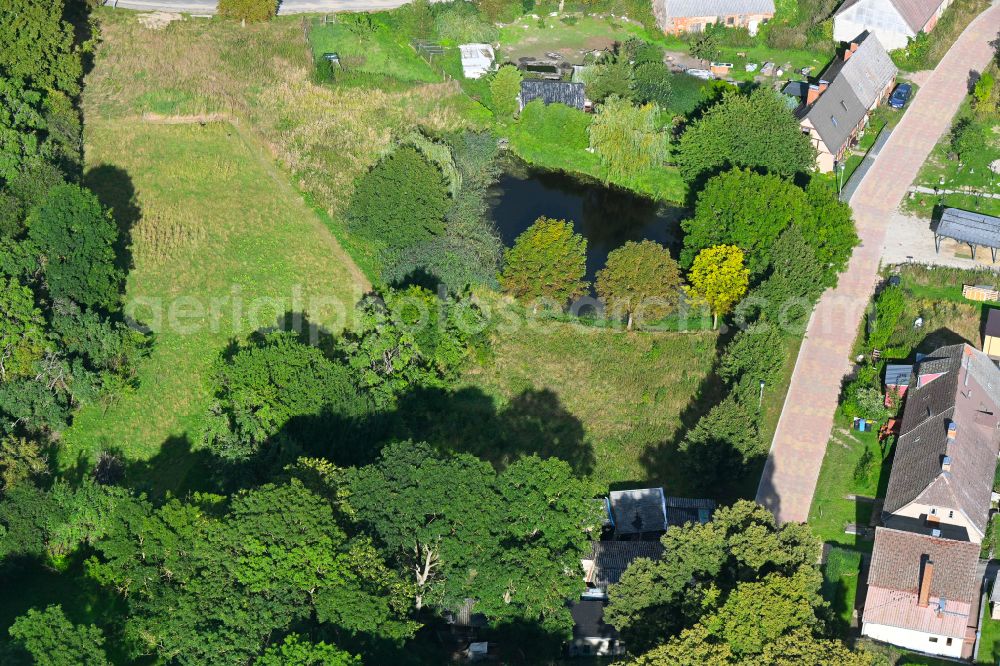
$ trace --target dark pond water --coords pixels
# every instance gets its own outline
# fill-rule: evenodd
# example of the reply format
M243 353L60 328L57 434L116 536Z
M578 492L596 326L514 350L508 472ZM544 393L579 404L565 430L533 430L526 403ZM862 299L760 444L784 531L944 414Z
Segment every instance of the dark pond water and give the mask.
M661 204L621 189L605 187L597 181L580 179L566 174L533 169L518 161L510 165L493 190L492 212L494 220L505 246L510 247L518 236L541 216L572 221L576 231L588 239L587 279L592 281L597 271L604 267L609 252L623 245L628 241L654 240L668 247L676 259L680 247L681 231L678 223L685 216L682 208Z

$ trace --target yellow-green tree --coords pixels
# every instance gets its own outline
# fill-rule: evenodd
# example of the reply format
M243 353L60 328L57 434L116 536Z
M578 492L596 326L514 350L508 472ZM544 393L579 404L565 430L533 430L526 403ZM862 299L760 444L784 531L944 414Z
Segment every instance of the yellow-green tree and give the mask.
M520 86L522 79L521 72L515 67L511 65L503 65L496 73L490 83L490 87L493 109L498 119L510 119L518 109L517 98L520 92Z
M515 240L514 246L505 252L503 270L500 279L502 290L521 300L535 302L534 307L537 311L537 300L547 300L563 305L569 300L585 293L588 285L583 279L586 273L586 256L587 240L582 236L575 233L572 222L541 217Z
M733 245L719 245L704 249L696 257L689 272L687 293L694 301L708 306L713 316L713 328L717 328L718 316L727 314L745 294L749 285L749 271L745 266L743 250Z
M647 317L653 320L660 319L673 311L679 301L682 283L678 263L671 257L668 249L653 241L645 240L639 243L631 241L609 253L605 268L597 272L595 285L597 293L607 304L615 315L627 317L627 329L632 330L637 313L641 316L639 324Z
M591 146L599 157L606 170L606 179L631 179L661 163L666 151L666 137L657 127L657 107L651 103L636 108L629 100L612 95L601 105L598 113L589 129Z

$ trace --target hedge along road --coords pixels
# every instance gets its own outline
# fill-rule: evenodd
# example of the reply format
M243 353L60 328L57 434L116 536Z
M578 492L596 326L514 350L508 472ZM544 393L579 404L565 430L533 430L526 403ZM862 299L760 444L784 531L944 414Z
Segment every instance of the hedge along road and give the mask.
M393 9L407 4L408 0L284 0L279 4L278 14L317 13L351 11L357 12ZM210 15L216 12L217 0L107 0L106 4L111 7L144 11L160 11L201 15Z
M850 353L863 315L875 285L889 221L934 145L949 128L952 118L968 92L969 70L982 71L994 53L989 43L1000 29L1000 4L994 4L971 23L941 61L915 98L850 200L861 242L852 255L847 271L841 275L837 286L823 295L811 317L792 376L791 383L757 493L756 501L771 510L780 522L806 522L838 403L842 379L850 371Z

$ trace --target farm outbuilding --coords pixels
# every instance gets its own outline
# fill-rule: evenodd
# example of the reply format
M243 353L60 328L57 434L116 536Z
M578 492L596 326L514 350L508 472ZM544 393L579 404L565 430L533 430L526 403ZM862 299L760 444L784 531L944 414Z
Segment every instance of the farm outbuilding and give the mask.
M940 239L949 238L968 245L975 261L977 247L986 247L990 249L993 261L995 262L997 250L1000 246L1000 218L979 213L955 208L947 208L943 212L937 227L934 231L936 251L940 252Z

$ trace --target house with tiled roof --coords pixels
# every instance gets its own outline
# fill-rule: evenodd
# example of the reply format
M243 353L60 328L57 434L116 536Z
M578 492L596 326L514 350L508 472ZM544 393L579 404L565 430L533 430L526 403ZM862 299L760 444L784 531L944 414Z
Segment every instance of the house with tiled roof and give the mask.
M914 38L921 32L928 33L932 31L943 13L951 3L951 0L846 0L834 14L834 40L847 41L863 31L867 31L877 36L886 49L892 50L906 47L909 39Z
M874 35L863 33L853 37L841 56L835 59L814 84L809 84L797 112L803 132L808 135L817 151L817 166L821 172L829 172L846 159L848 150L867 125L871 112L886 100L894 87L897 69L880 42Z
M974 627L977 620L980 578L977 573L979 562L979 546L975 543L880 527L876 531L863 617L862 634L871 638L921 652L957 658L962 658L970 624Z
M755 35L760 27L775 15L775 6L773 0L653 0L653 13L660 28L667 34L676 35L689 32L701 32L713 25L746 28L751 35Z
M917 361L909 374L901 423L881 518L883 527L877 528L862 618L862 633L874 639L931 654L953 657L968 656L974 639L982 577L979 567L980 545L985 536L1000 445L1000 370L987 355L965 343L941 348Z

